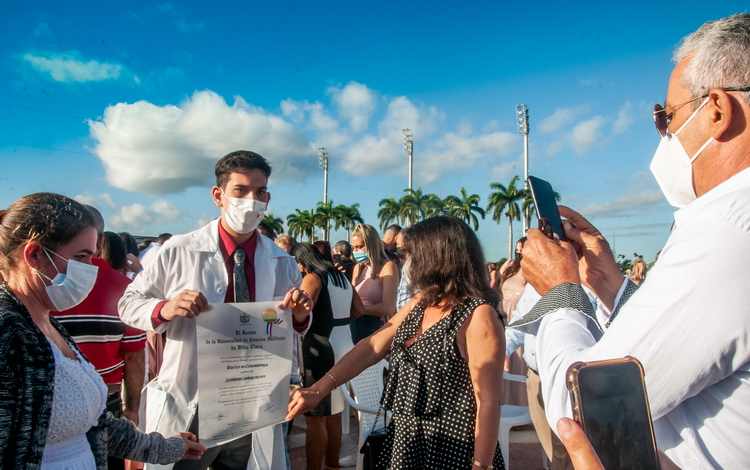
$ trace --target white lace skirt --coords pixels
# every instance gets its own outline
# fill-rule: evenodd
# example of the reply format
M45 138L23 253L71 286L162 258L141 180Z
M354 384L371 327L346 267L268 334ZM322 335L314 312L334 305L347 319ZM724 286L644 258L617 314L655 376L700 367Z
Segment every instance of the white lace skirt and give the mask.
M44 450L41 468L43 470L96 470L96 463L89 443L84 434L56 445L47 445Z

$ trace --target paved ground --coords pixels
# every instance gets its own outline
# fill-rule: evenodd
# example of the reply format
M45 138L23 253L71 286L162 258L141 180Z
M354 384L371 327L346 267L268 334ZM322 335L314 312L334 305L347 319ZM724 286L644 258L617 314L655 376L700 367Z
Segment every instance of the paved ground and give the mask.
M512 429L510 439L510 460L508 468L514 470L542 470L541 446L531 425ZM292 470L305 470L305 424L303 416L295 419L290 438L290 454L292 466ZM353 455L357 450L357 444L358 440L356 423L353 417L350 417L350 434L343 434L341 456Z

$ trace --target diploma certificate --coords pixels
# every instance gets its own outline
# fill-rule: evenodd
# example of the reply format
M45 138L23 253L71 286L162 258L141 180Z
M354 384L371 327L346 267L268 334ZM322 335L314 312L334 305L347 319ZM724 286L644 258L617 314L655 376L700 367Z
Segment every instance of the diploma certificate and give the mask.
M280 302L216 303L195 318L197 329L199 437L202 444L211 447L229 442L259 429L285 421L289 397L289 385L291 366L293 333L291 312L277 307Z

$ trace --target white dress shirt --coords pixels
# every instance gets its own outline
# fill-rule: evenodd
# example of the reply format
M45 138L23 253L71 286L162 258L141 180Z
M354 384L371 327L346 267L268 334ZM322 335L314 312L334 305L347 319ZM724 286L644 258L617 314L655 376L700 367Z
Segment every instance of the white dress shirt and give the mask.
M569 308L554 309L541 320L538 332L537 358L548 419L553 430L558 419L572 414L564 377L569 365L576 361L602 360L630 355L642 361L658 446L683 469L733 469L750 468L750 311L750 169L746 169L675 213L675 225L658 261L643 284L622 307L606 333L588 316Z

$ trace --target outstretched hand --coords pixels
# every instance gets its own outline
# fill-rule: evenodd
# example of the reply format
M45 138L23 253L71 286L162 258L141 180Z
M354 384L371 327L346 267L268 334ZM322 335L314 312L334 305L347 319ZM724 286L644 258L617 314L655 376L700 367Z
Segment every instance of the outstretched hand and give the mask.
M302 388L294 391L290 400L288 407L288 413L285 420L289 421L300 415L309 411L315 407L319 403L322 398L320 392L313 388Z
M205 446L197 442L197 437L193 433L187 432L181 432L177 435L182 438L186 446L186 450L183 459L190 460L199 460L203 454L206 450Z
M623 277L617 265L613 254L606 239L591 223L578 213L565 206L559 206L560 215L567 219L563 224L566 236L575 248L579 259L579 273L582 283L592 290L596 295L611 311L614 307L614 301L623 281Z

